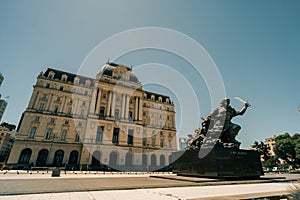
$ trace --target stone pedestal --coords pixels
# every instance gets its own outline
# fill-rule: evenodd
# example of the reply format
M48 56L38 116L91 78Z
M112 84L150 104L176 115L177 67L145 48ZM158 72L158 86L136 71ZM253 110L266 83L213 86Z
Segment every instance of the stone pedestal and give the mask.
M249 150L234 149L219 147L214 147L208 151L206 156L202 158L199 158L199 150L188 150L184 152L177 152L172 155L175 161L172 165L173 169L173 173L175 173L178 175L195 176L215 178L240 178L238 179L259 178L263 173L262 166L260 160L260 156L258 152Z

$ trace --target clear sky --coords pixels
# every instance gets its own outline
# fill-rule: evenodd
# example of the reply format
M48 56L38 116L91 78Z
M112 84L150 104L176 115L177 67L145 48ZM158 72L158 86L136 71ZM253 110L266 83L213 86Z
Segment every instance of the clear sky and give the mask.
M27 107L37 75L49 67L73 73L77 73L83 61L90 51L101 42L113 35L130 29L146 27L158 27L170 29L180 32L190 37L203 46L216 64L223 80L226 91L226 96L232 99L232 106L238 109L242 107L241 103L232 98L238 96L248 100L253 105L243 117L237 117L233 121L241 125L242 129L237 138L242 143L242 147L247 148L256 140L263 140L268 137L285 132L292 134L300 131L300 114L297 109L300 105L300 96L298 79L300 74L300 1L294 0L263 0L236 0L216 1L212 0L178 1L143 1L139 0L119 1L110 1L46 0L42 1L36 0L19 1L15 0L0 0L0 72L6 77L0 89L2 97L9 96L8 105L2 120L17 125L23 112ZM169 53L150 49L132 52L119 58L116 62L135 67L147 63L158 63L176 68L184 74L186 69L190 69L190 64L184 60ZM201 116L207 115L211 109L211 104L207 99L208 93L204 81L190 77L191 71L184 75L193 86L200 100ZM196 128L186 122L180 130L180 136L190 133ZM190 101L188 96L174 100L177 113L182 113L177 109L182 109L178 103L183 104ZM188 121L194 116L183 115L176 120L179 127L181 117ZM181 83L175 80L173 88L180 87ZM102 60L98 65L99 69L108 60ZM186 110L195 109L195 105L191 104ZM161 93L165 90L157 88ZM195 85L200 87L195 89Z

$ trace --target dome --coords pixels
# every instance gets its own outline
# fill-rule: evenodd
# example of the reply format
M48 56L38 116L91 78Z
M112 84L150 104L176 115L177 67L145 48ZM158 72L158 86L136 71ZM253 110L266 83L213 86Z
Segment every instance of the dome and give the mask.
M97 79L100 79L103 75L111 77L115 79L119 79L121 78L125 80L137 83L139 83L139 79L138 79L136 74L132 71L132 69L123 65L121 65L114 63L107 63L101 68L100 72L96 75Z

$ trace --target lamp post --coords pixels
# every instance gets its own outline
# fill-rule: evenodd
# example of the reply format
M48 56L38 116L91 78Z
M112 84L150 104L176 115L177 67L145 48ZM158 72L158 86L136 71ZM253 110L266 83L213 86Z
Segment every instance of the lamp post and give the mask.
M56 134L54 134L50 137L51 141L50 139L50 144L49 155L47 157L46 162L46 166L49 162L49 161L52 149L54 140L56 138Z

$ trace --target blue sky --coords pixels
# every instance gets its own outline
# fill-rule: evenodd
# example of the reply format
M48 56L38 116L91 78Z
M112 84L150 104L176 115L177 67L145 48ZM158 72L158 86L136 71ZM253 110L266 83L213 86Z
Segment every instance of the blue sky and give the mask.
M224 82L227 97L231 98L239 96L249 101L253 105L243 117L237 117L233 121L241 125L242 129L237 138L242 143L242 147L246 148L256 140L262 140L267 137L285 132L294 133L299 132L300 114L297 109L300 105L300 96L298 80L300 73L300 2L291 0L285 1L273 0L257 1L259 0L193 1L94 1L58 0L50 1L26 0L28 1L0 0L0 70L6 78L0 89L2 97L9 96L7 109L2 120L17 125L22 113L28 104L36 78L40 71L44 71L49 67L76 73L84 59L95 46L114 34L131 29L145 27L159 27L171 29L182 33L192 38L204 47L216 64ZM191 76L189 63L177 57L166 52L151 50L142 50L121 56L117 61L123 64L134 67L146 63L160 63L180 69L193 86L199 86L197 90L202 117L206 115L211 111L211 105L208 99L208 94L204 81ZM186 123L180 136L192 132L196 127ZM232 100L233 107L238 108L242 106L240 102ZM189 101L189 97L177 100L183 102ZM98 67L102 66L107 60L103 60ZM181 116L188 120L191 115ZM175 81L174 87L181 84ZM194 109L194 105L190 105L190 109Z

